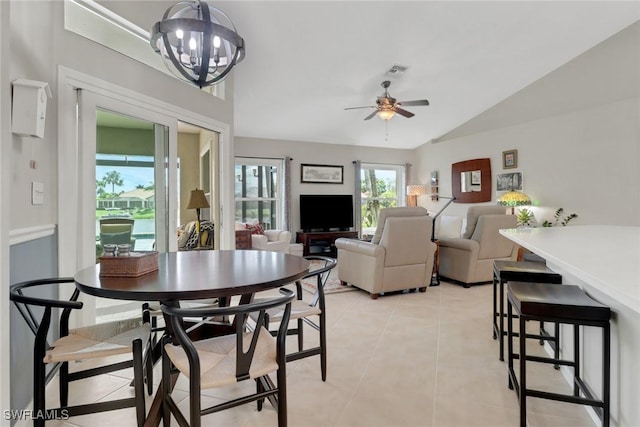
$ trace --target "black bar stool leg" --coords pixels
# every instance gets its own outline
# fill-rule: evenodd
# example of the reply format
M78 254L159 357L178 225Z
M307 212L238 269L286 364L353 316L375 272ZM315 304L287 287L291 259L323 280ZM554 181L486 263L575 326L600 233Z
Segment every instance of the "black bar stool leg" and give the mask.
M500 279L499 284L499 294L500 292L499 299L500 303L499 319L500 351L500 355L499 360L504 362L504 318L503 314L504 312L504 281ZM507 318L509 323L511 324L512 318L510 313Z
M508 385L509 389L514 390L514 384L512 379L512 375L514 375L513 356L513 329L512 322L507 322L507 339L508 361L508 373L509 371L508 380L509 380ZM512 307L510 302L508 302L507 307L507 313L509 318L511 318L512 312Z
M526 322L520 315L519 324L519 366L520 370L519 374L520 378L519 387L520 413L520 427L526 427L526 390L527 388L526 373Z
M574 378L581 378L581 367L580 348L579 325L575 324L573 334L574 332ZM579 387L578 382L574 380L574 396L579 396L580 391Z
M498 319L499 313L497 310L497 279L494 273L493 278L493 314L492 318L493 332L493 338L495 341L498 337L499 330L498 323Z
M610 369L603 369L603 397L602 399L604 404L603 409L603 427L609 427L610 423ZM603 366L608 367L610 366L610 324L607 322L603 328Z

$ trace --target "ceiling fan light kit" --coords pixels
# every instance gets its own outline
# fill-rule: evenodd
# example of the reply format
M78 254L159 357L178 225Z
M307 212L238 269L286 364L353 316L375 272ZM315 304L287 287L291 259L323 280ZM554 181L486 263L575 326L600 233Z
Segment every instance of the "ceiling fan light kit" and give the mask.
M205 1L197 0L179 2L167 9L161 20L152 27L150 43L156 53L160 54L165 64L178 78L193 83L200 88L221 82L228 75L232 68L245 57L245 45L244 41L227 15L219 9L209 5Z
M383 109L379 111L377 111L377 113L378 117L383 120L389 120L394 117L396 113L394 110L390 109Z
M415 114L400 107L401 106L429 106L429 100L399 101L389 95L388 88L390 85L390 81L383 81L381 85L385 90L383 95L377 98L375 106L353 107L345 108L345 110L369 108L375 108L375 111L367 116L364 120L368 120L377 114L379 118L386 121L390 120L397 114L407 118L412 118Z

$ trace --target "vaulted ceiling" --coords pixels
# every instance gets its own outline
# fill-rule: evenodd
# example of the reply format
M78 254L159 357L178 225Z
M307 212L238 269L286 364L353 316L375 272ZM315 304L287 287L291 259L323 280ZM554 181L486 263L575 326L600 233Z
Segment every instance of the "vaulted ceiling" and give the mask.
M640 3L636 1L467 1L223 1L210 3L229 15L247 44L246 59L233 70L234 86L235 136L400 148L413 148L446 134L640 19ZM387 122L377 119L363 120L372 110L343 110L347 107L373 105L382 92L382 80L391 80L390 94L399 100L429 99L431 106L406 107L416 115L409 119L398 116ZM143 28L149 29L173 2L125 2L107 1L102 3ZM386 73L394 65L407 66L407 72L391 75Z

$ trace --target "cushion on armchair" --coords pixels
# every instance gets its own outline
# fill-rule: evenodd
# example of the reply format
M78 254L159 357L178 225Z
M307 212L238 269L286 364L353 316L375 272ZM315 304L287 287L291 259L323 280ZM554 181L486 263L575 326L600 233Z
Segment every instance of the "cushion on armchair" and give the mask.
M436 218L435 225L435 239L446 238L457 238L461 236L462 224L463 221L461 217L455 216L441 215Z
M396 207L394 208L386 208L381 210L378 218L376 230L374 235L371 241L372 244L379 244L381 239L384 226L387 216L405 217L424 216L429 215L426 209L422 207Z
M469 209L467 213L466 223L466 227L464 232L461 238L467 239L471 238L475 230L479 217L483 215L506 215L506 208L503 206L492 206L488 205L486 206L474 206Z
M200 239L200 247L213 247L214 229L214 224L209 221L200 221L200 233L197 232L196 221L190 221L181 228L182 231L179 236L178 241L178 250L192 250L198 247L198 242Z

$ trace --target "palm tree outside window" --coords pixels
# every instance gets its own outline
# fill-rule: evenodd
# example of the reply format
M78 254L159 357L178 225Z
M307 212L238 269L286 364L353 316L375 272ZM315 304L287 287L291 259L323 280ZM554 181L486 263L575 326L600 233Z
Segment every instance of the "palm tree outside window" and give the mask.
M360 171L361 215L361 227L363 239L373 235L375 231L380 210L389 207L403 206L405 182L405 165L379 164L372 164L362 163Z

